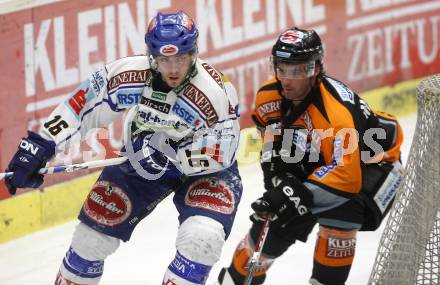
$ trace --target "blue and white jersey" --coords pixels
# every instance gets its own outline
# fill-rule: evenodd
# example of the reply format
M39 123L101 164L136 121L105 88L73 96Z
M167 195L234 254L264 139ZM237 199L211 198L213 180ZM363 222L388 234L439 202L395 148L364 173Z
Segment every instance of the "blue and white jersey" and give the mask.
M119 59L105 66L94 73L76 89L68 99L57 107L50 115L40 131L41 136L56 143L58 151L62 151L69 141L83 139L89 130L106 126L126 112L125 127L125 145L134 141L138 132L148 133L150 137L158 135L168 142L172 141L172 154L165 152L166 156L179 165L182 173L186 175L197 175L215 172L228 167L235 162L240 130L239 123L238 100L235 89L229 80L203 60L197 59L194 69L183 84L166 93L152 89L153 72L149 65L148 56L134 56ZM157 145L153 148L158 149Z

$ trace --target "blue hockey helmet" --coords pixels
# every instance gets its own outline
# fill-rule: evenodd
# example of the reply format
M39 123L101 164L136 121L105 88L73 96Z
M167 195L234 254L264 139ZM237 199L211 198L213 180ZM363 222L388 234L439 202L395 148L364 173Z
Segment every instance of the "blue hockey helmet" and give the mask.
M150 55L155 56L169 56L177 54L181 54L195 52L197 49L197 43L198 31L193 21L186 13L179 11L180 12L168 14L158 13L156 17L151 20L148 26L147 32L145 36L145 41L148 47Z

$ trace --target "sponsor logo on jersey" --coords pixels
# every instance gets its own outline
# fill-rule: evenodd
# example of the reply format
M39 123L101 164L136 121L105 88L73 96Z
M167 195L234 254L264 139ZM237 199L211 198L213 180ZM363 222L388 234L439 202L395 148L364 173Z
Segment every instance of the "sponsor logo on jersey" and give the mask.
M87 94L89 90L88 88L84 90L82 89L76 92L68 101L68 103L73 110L76 114L77 115L79 115L83 109L87 102L86 94Z
M140 98L142 94L140 93L126 93L128 94L122 93L118 93L120 94L117 94L118 101L120 105L129 105L138 104L139 102L139 98Z
M320 148L322 140L321 134L322 133L313 131L312 133L311 131L311 138L310 151L313 155L313 153L319 154L320 150Z
M167 95L167 93L160 92L156 91L153 91L151 95L152 98L155 99L163 101L166 101Z
M304 129L293 129L293 138L292 136L293 145L299 149L304 152L307 151L308 151L309 147L308 146L308 131ZM288 131L292 131L290 130L285 130Z
M163 113L167 114L169 113L171 109L171 105L163 102L160 102L143 97L141 99L141 104L142 104L148 107L156 110Z
M164 129L169 128L178 130L187 128L187 125L178 120L170 120L162 118L156 114L151 112L147 112L139 111L137 115L137 122L142 128L142 126L158 128Z
M211 136L215 139L219 141L222 140L228 140L235 139L236 135L235 135L233 127L229 127L222 124L221 129L213 128L202 128L197 130L194 134L194 139L198 139L200 137L206 137Z
M318 177L320 179L324 178L329 172L335 168L338 164L336 161L333 161L330 165L321 167L319 170L314 173L314 176Z
M358 100L360 101L360 107L362 111L365 118L368 119L371 115L371 110L367 103L362 99Z
M352 257L354 256L356 243L356 239L352 238L347 239L337 238L330 236L329 235L326 256L330 258L337 259Z
M333 160L338 163L342 163L343 155L343 139L339 136L337 136L334 141L334 143Z
M400 173L396 173L392 171L388 176L378 191L373 198L376 204L382 213L384 213L395 196L398 189L402 181L402 175L404 175Z
M101 90L105 85L104 75L104 71L103 70L99 70L92 74L92 78L90 81L90 83L95 93L99 93Z
M221 75L216 71L213 67L206 63L203 63L201 64L203 67L214 80L223 90L224 87Z
M196 126L200 125L201 121L201 120L197 114L190 109L183 106L176 102L173 107L173 109L172 109L175 114L180 117L186 122L191 125L195 125Z
M162 55L167 56L169 56L177 54L179 50L177 46L170 44L169 44L161 47L159 51Z
M257 108L257 112L261 118L268 114L279 111L280 109L280 105L281 101L279 100L275 100L277 101L271 101L266 103L262 105Z
M300 31L289 30L285 32L280 36L280 41L287 44L294 44L300 41L304 38L304 33Z
M228 187L224 181L214 178L201 178L191 185L188 190L185 197L185 204L191 207L201 208L217 212L224 214L232 214L235 208L235 199L232 190Z
M114 226L122 223L130 216L132 209L132 204L127 194L113 183L108 181L97 181L90 192L83 206L84 213L90 218L100 224L108 226Z
M185 88L182 95L189 99L206 117L206 119L208 127L212 126L214 123L218 121L218 116L212 104L206 95L200 91L197 87L192 84L188 84Z
M352 90L351 90L346 86L340 82L333 79L327 77L328 80L338 93L341 99L345 102L349 102L352 104L354 104L354 94Z
M116 75L113 77L111 77L108 83L107 88L109 92L117 88L121 85L123 84L136 83L145 83L149 77L151 71L147 70L128 70L130 71L125 71Z

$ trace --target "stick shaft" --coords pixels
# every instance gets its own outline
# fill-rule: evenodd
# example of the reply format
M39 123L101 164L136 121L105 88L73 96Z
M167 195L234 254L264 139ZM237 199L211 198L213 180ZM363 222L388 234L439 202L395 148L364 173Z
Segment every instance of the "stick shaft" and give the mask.
M124 162L129 158L125 157L118 157L116 158L107 159L101 160L91 161L82 163L67 165L61 165L44 168L41 168L39 171L40 174L48 174L64 172L71 172L82 169L87 169L96 168L120 164ZM4 173L0 173L0 180L13 175L13 172L6 172Z
M269 229L269 225L271 216L270 214L266 214L265 219L262 226L254 251L250 259L248 266L248 273L244 282L243 285L250 285L252 281L253 277L255 271L260 258L261 252L265 242Z

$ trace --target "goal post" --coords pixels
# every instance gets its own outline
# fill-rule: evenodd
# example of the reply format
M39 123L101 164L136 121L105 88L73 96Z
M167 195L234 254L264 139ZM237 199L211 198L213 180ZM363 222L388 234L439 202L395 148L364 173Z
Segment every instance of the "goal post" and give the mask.
M440 73L422 80L417 87L417 124L405 170L404 180L399 190L383 231L375 260L368 284L375 285L417 285L421 284L425 285L440 284Z

